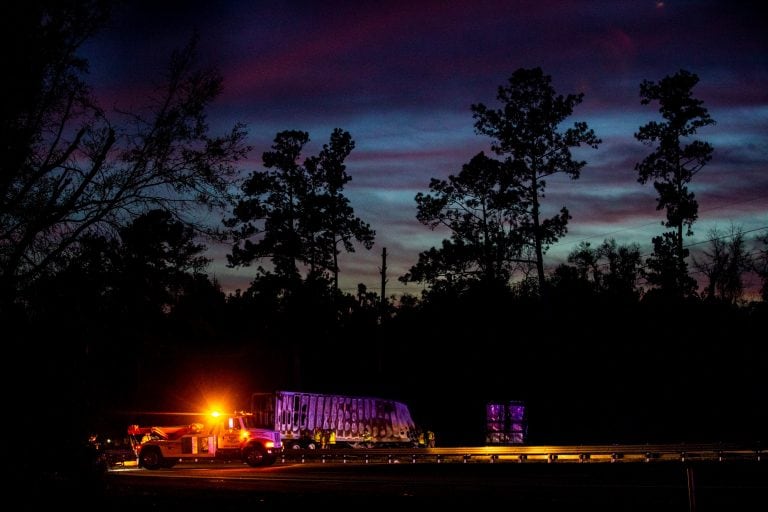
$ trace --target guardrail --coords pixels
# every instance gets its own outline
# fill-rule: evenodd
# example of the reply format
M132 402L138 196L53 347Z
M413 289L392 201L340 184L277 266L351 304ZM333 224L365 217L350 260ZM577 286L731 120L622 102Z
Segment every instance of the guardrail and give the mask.
M766 460L766 449L761 447L719 444L656 444L652 445L610 445L530 446L485 446L477 447L370 449L335 448L325 449L287 449L281 452L278 461L282 463L310 462L373 463L539 463L635 463L708 461L712 462L735 461L753 461L760 462Z

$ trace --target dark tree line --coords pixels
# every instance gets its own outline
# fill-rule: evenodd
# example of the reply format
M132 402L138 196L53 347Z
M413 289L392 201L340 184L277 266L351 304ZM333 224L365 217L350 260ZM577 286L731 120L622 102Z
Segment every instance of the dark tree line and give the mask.
M646 258L635 245L581 243L558 267L548 270L544 258L549 247L565 234L571 216L566 206L547 219L542 213L547 178L559 172L575 181L587 167L571 150L598 147L600 139L583 121L563 128L583 94L558 95L541 69L519 69L498 92L501 109L472 105L476 131L491 138L494 157L479 153L447 180L431 180L428 193L417 194L418 220L428 227L446 226L451 236L440 247L426 250L402 280L428 284L424 295L382 299L361 285L355 295L339 290L339 254L373 246L376 231L356 215L343 190L350 179L344 162L356 146L350 133L336 128L317 155L302 155L310 134L296 129L278 132L259 169L240 180L239 162L250 152L245 126L238 124L222 135L210 134L205 111L222 89L218 72L195 67L195 40L171 57L166 83L144 110L129 113L104 111L91 97L78 49L109 17L108 2L32 2L5 20L3 49L19 70L10 93L3 98L0 215L0 310L13 361L45 391L50 414L69 416L73 439L124 407L182 407L210 381L226 387L275 389L286 387L403 397L446 438L473 443L478 417L457 415L455 409L481 410L484 399L525 399L532 406L534 438L544 442L585 442L613 435L642 440L716 436L751 438L766 424L756 362L765 360L765 347L751 336L765 327L768 234L749 241L736 227L727 237L712 232L709 249L692 264L709 282L699 294L689 270L685 236L691 236L698 206L687 185L711 158L711 146L688 138L713 121L692 91L699 78L686 70L640 86L641 104L658 103L662 120L641 126L635 137L653 150L636 168L639 183L653 182L668 231L653 240L654 252ZM250 287L227 295L208 273L204 251L211 240L232 242L229 266L257 265ZM742 307L745 272L753 272L762 279L762 300ZM704 424L710 399L727 403L728 417ZM27 409L41 400L25 397Z
M547 177L560 172L576 180L587 164L573 159L571 149L584 145L595 149L602 142L584 122L577 122L570 128L562 130L563 123L582 100L584 94L557 95L551 85L551 79L538 68L517 70L496 95L503 107L495 110L480 104L472 106L477 132L492 137L491 147L500 160L479 153L447 180L431 179L429 194L417 193L418 220L430 228L447 227L451 236L438 247L420 253L418 262L399 280L428 284L427 298L436 293L463 293L468 287L511 288L546 299L552 285L582 287L578 281L589 281L593 293L621 294L625 298L640 300L681 301L695 299L724 300L735 305L743 296L743 275L748 272L760 274L760 256L751 257L746 248L747 240L733 228L729 245L712 232L712 252L703 252L706 260L693 263L710 281L701 294L689 268L690 253L684 239L693 235L693 225L698 215L698 204L688 185L712 158L712 145L692 138L699 129L715 123L701 101L692 94L699 78L684 69L657 82L645 81L640 85L641 104L658 103L663 122L652 121L640 127L635 137L653 151L635 166L640 184L652 183L658 194L657 210L666 210L665 233L652 239L653 253L643 260L638 246L617 247L615 241L607 240L596 250L583 243L567 257L570 265L556 267L549 277L545 274L544 256L549 247L565 235L571 215L564 205L553 218L541 218ZM533 270L536 280L528 279Z

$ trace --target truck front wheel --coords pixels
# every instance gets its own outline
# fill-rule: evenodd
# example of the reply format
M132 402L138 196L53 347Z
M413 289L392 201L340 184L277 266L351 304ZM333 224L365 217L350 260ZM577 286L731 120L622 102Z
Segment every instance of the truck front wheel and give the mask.
M159 449L155 447L145 447L141 452L139 458L139 466L151 470L158 469L162 466L164 461Z
M244 461L249 465L253 467L257 467L270 464L272 460L266 449L262 446L258 444L252 444L244 449L243 456Z

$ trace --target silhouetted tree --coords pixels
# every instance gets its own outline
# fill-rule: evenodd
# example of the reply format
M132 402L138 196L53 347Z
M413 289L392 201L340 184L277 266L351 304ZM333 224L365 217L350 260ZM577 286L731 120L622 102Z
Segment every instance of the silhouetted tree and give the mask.
M101 337L116 325L121 325L119 332L110 337L139 340L146 334L162 328L168 313L173 311L181 298L200 288L199 280L208 278L203 272L210 260L200 255L206 247L196 242L196 233L192 228L174 219L170 213L162 210L154 210L144 214L128 225L119 229L117 239L85 234L76 246L76 256L61 262L59 270L37 279L27 292L28 307L34 320L43 324L58 325L57 319L66 319L67 328L80 333L78 339L87 344Z
M703 250L704 259L693 258L693 264L695 268L706 276L708 280L704 293L704 297L709 300L718 300L730 304L735 304L743 295L744 289L743 274L749 270L751 262L746 250L746 240L742 229L732 225L729 233L724 235L716 228L711 229L709 233L710 251Z
M354 142L349 133L337 128L332 132L329 144L325 144L317 157L308 158L305 165L312 184L309 209L312 213L309 219L309 232L316 233L315 240L320 249L315 252L323 267L332 271L334 287L338 290L338 280L339 272L338 257L341 248L348 253L356 252L353 241L361 242L366 249L371 249L374 242L375 231L355 215L347 197L343 195L344 185L353 179L346 173L345 160L354 148Z
M37 154L44 155L44 127L54 127L60 124L60 118L92 109L87 87L81 77L88 69L87 62L76 55L82 44L101 30L111 14L110 1L84 0L80 2L43 1L19 3L12 11L5 12L1 20L0 38L4 63L13 73L13 79L6 81L0 105L0 138L3 142L2 158L0 158L0 212L6 214L14 207L18 192L14 192L13 185L30 181L30 161Z
M248 266L255 260L270 258L274 277L283 281L282 290L289 291L300 284L302 269L307 269L307 276L321 276L326 272L334 273L333 285L338 286L338 264L339 244L348 252L354 251L352 240L360 241L367 248L372 247L374 232L356 216L342 192L344 185L351 179L346 173L343 162L355 146L348 133L338 129L331 134L330 143L325 145L319 155L300 162L301 152L309 140L309 134L302 131L284 131L277 134L271 151L263 153L264 171L254 171L242 185L242 194L232 217L224 220L225 225L231 229L235 242L231 254L227 255L229 266ZM269 271L260 266L256 274L264 277Z
M219 282L202 273L193 273L185 276L182 292L177 295L174 306L167 317L170 323L169 330L177 342L187 346L194 344L207 348L211 348L211 342L215 342L219 348L226 342L234 342L232 319L227 308L226 297ZM253 326L249 321L248 325Z
M567 224L570 217L567 208L562 207L559 214L547 219L541 218L541 203L546 185L545 178L556 173L564 173L572 179L578 179L586 162L573 159L571 149L583 145L596 149L601 142L585 122L577 122L570 128L560 132L561 125L573 112L574 107L582 102L584 94L557 95L551 84L551 77L544 74L541 68L519 69L513 73L506 86L499 87L497 97L503 108L493 110L480 103L472 105L476 132L492 137L492 150L497 154L505 157L505 167L509 167L517 187L518 206L525 214L517 228L520 237L533 248L540 291L544 291L546 285L543 257L548 247L567 232Z
M599 265L599 259L600 255L596 249L592 249L590 242L585 241L581 241L577 246L567 257L567 261L576 267L580 279L592 282L595 290L599 290L602 285L602 272Z
M92 339L101 337L115 321L115 317L118 313L114 298L114 291L122 269L119 260L119 241L99 235L85 234L72 250L71 256L60 262L55 272L47 272L37 278L25 288L25 312L31 324L44 339L52 335L49 329L72 340L71 350L88 345Z
M419 262L398 279L402 282L426 282L433 286L440 280L453 287L463 288L473 281L507 283L511 276L513 263L518 261L522 243L518 231L520 206L513 175L499 162L481 152L464 165L459 175L450 175L447 180L432 179L429 186L431 194L418 193L415 198L417 205L417 220L433 229L441 226L450 229L450 240L443 240L441 248L433 248L419 254Z
M357 292L354 296L350 294L341 295L337 300L343 301L344 307L341 311L340 318L345 327L352 326L357 335L361 337L370 336L377 326L383 316L388 316L390 307L382 311L379 295L374 292L368 291L366 286L361 283L357 285Z
M639 244L635 243L624 245L617 245L616 240L604 240L603 244L597 249L598 256L601 260L607 260L607 272L603 270L602 289L603 295L615 300L633 303L639 299L640 293L638 286L639 281L644 275Z
M222 137L209 136L205 110L221 89L221 77L216 71L194 69L195 39L172 56L166 81L145 110L115 114L113 120L93 101L83 77L87 64L76 55L81 45L105 19L99 2L29 3L21 5L4 19L21 25L14 31L26 47L12 47L31 60L13 72L31 89L3 97L3 124L4 147L0 188L0 306L9 306L37 277L61 267L68 258L77 254L77 244L85 235L102 234L113 237L117 228L151 209L163 209L201 232L215 230L199 215L201 206L212 208L228 205L230 183L235 179L234 164L249 150L243 143L245 133L239 124Z
M231 218L224 219L224 225L230 229L235 243L227 257L229 266L248 266L253 262L268 258L271 262L271 270L260 265L246 296L252 304L260 306L252 312L261 315L265 322L263 332L274 339L292 340L287 344L290 368L285 373L291 376L291 385L299 386L312 376L302 374L313 370L304 365L305 357L318 357L317 342L338 338L338 330L348 319L350 297L343 296L338 289L338 254L341 247L350 252L354 249L351 241L356 240L368 248L372 247L374 233L369 226L356 217L343 192L344 185L351 180L346 173L344 162L354 147L354 142L347 132L336 128L318 155L301 161L302 151L309 140L309 133L295 130L278 132L270 151L264 152L262 158L265 170L252 172L241 186L242 193Z
M302 149L309 140L309 134L301 131L284 131L277 134L271 151L263 152L263 164L267 171L254 171L242 185L242 196L234 209L234 217L224 220L224 224L233 230L235 244L227 258L230 266L250 265L251 261L266 258L271 258L276 278L284 280L283 288L290 289L296 286L300 278L298 263L311 263L310 246L302 240L302 221L306 217L303 211L310 188L309 178L299 162ZM259 273L266 273L260 267Z
M180 299L195 282L195 276L201 276L211 260L201 255L207 247L196 242L196 234L193 228L175 219L171 213L163 210L153 210L144 214L127 226L120 230L120 243L119 253L120 267L117 302L125 309L133 305L138 309L132 313L138 323L144 312L148 310L160 315L171 311Z
M636 302L639 297L638 282L642 276L640 249L637 244L619 246L614 239L606 240L595 250L588 241L581 241L569 255L567 259L572 266L560 265L552 277L552 282L559 288L561 294L566 286L572 285L581 290L580 295L585 297L587 289L596 297L604 297L609 304L631 304Z
M638 180L642 185L652 180L658 194L657 210L666 209L666 221L661 224L673 230L653 239L654 252L648 261L648 282L661 288L664 294L673 297L687 297L696 293L697 282L689 276L686 262L689 252L684 246L684 235L691 236L693 224L698 216L698 204L688 186L696 174L710 161L713 149L710 144L697 140L684 142L697 133L698 129L715 123L710 116L702 101L692 96L692 90L699 80L698 76L685 70L681 70L675 74L664 78L659 83L645 80L640 85L641 105L659 102L659 111L665 122L653 121L641 126L635 137L647 146L655 146L651 154L634 166L639 175Z
M588 274L584 273L584 268L577 265L560 264L554 270L548 278L549 299L556 305L562 306L564 308L576 308L575 314L581 314L586 309L594 306L594 300L597 295L597 287Z
M761 280L760 294L763 302L768 303L768 231L760 236L756 237L755 241L763 246L761 248L758 246L756 255L751 258L751 268L758 276Z

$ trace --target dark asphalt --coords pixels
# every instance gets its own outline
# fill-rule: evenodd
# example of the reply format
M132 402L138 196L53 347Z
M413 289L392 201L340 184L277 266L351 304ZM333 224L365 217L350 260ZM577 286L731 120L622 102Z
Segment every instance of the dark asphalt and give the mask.
M257 469L237 466L223 469L174 469L155 472L140 470L108 473L101 478L44 483L51 487L31 496L75 506L80 510L202 510L219 512L229 510L249 511L294 510L463 510L550 510L705 511L726 510L730 512L760 510L768 500L768 473L765 462L715 462L692 464L663 463L511 464L381 464L363 465L325 464L299 464ZM689 476L693 476L693 496L689 496Z

